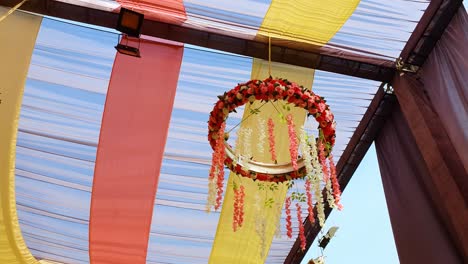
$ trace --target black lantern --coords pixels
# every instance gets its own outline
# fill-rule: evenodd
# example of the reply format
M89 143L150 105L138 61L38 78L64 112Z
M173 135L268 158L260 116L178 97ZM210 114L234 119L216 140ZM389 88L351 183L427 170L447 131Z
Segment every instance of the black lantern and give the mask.
M140 48L140 40L141 28L144 19L144 15L140 13L125 8L121 8L120 11L118 21L116 28L118 31L122 32L122 42L119 38L119 43L115 47L118 52L127 55L138 57L140 57L139 46ZM129 46L128 42L130 38L135 38L138 42L138 47ZM126 40L125 44L123 40Z

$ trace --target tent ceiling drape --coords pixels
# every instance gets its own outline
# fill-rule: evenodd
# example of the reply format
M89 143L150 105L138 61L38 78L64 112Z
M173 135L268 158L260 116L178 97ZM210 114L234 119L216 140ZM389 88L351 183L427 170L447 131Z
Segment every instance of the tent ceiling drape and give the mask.
M89 208L95 155L104 102L114 54L113 44L116 38L114 34L52 20L45 19L40 30L29 73L21 115L17 157L17 194L20 222L26 242L35 256L70 263L88 263L88 232ZM206 139L206 118L217 95L233 87L240 81L250 79L251 58L186 47L184 54L162 167L151 232L147 263L205 263L209 255L218 219L218 213L207 214L203 211L206 194L206 174L209 168L211 149ZM339 158L379 86L376 82L318 71L315 75L314 90L327 98L336 115L339 126L335 157ZM282 238L274 241L272 247L273 256L266 263L282 263L294 241ZM232 118L230 125L239 121L239 117ZM186 249L180 252L180 245ZM189 223L184 219L193 219Z
M19 128L16 171L18 212L23 235L31 252L37 257L69 263L88 263L88 233L89 211L94 165L102 113L115 52L113 48L117 39L116 34L93 28L88 28L46 18L41 27L28 75ZM189 46L185 49L161 172L148 249L147 263L207 263L219 214L205 214L206 177L210 162L211 149L206 141L206 118L217 95L250 78L251 58ZM323 55L318 63L313 62L314 66L326 67L338 59L364 61L378 73L366 75L366 64L351 67L342 73L358 72L363 77L385 81L394 74L391 61L398 56L429 1L396 0L384 2L364 0L346 24L324 48L317 52ZM229 0L217 1L185 0L184 4L187 17L178 27L185 29L213 32L230 40L253 40L270 3L268 0L242 0L235 4ZM313 90L326 97L334 112L339 126L334 156L338 160L354 134L380 83L316 70ZM294 241L285 239L275 239L267 263L283 263ZM63 0L63 2L108 12L115 11L119 4L113 1ZM50 0L41 0L24 7L44 11L51 7L57 14L64 5ZM69 18L79 20L86 16L87 22L97 21L101 18L91 16L82 8L75 13L68 14ZM297 49L313 40L298 39L284 45ZM274 59L285 53L285 49L273 50ZM238 121L242 112L229 121L231 125ZM19 1L7 0L5 5L12 5ZM157 27L152 31L162 35ZM315 61L308 56L304 61ZM99 13L111 17L110 13ZM189 224L184 219L191 219Z

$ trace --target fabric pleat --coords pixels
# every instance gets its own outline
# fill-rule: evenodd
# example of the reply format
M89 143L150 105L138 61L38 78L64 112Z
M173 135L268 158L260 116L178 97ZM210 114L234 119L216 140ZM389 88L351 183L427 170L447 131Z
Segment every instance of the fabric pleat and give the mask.
M259 192L263 197L266 193L258 190L257 182L246 178L241 179L234 173L230 173L216 235L209 262L213 264L220 263L264 263L266 258L278 223L274 217L276 213L276 207L270 208L262 207L262 214L268 219L265 231L264 242L264 250L260 238L256 231L255 216L255 194ZM261 128L257 126L259 119L265 119L272 118L277 125L275 129L275 137L278 163L290 162L288 133L287 126L280 124L281 120L272 103L268 103L262 107L259 114L252 116L241 124L241 128L252 128L252 135L258 135ZM311 89L315 70L279 63L272 63L272 75L292 80ZM232 187L234 180L237 184L241 183L245 188L245 219L243 227L234 232L232 228L233 214L233 202L234 192ZM253 64L251 79L264 79L268 77L268 61L254 59ZM300 125L304 123L306 116L306 111L293 107L289 113L293 114L296 127L296 133L299 133ZM287 186L281 183L278 191L268 193L268 197L272 198L282 206L287 192ZM262 162L271 162L271 156L268 150L260 152L258 148L252 148L252 153L256 160ZM244 111L244 118L250 114L250 109L258 108L262 103L256 101L251 105L247 104ZM276 108L282 109L281 104L275 102Z
M146 263L147 248L155 198L167 134L183 53L183 45L161 40L149 40L143 39L140 46L141 58L136 58L118 53L115 60L105 106L98 148L92 193L89 232L90 261L94 264L105 263Z
M257 36L270 36L274 38L286 40L293 40L310 43L321 46L329 42L331 38L335 35L353 13L361 0L298 0L294 1L284 0L273 0L259 30Z
M37 263L24 242L18 221L15 193L15 161L19 114L28 70L35 42L42 19L41 17L23 13L15 12L4 19L0 24L0 82L0 136L0 263L17 264L24 264ZM0 16L6 13L9 9L0 8Z

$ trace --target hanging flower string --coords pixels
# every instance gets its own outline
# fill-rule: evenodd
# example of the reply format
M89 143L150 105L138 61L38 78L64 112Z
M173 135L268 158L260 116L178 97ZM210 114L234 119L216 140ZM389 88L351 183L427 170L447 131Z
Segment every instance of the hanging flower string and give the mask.
M264 145L266 137L267 128L265 119L261 118L258 118L257 123L258 138L257 145L257 150L262 157L264 153L265 152Z
M331 180L333 185L333 192L335 204L338 209L341 210L343 209L343 206L340 201L341 199L341 192L339 183L337 177L336 172L336 168L333 160L333 156L331 153L328 158L330 167Z
M297 136L295 131L295 127L292 114L288 114L287 117L288 130L289 140L289 148L291 159L292 166L295 171L299 170L298 169L297 159L298 155L298 141Z
M269 146L269 150L271 154L271 157L272 161L276 161L277 160L275 146L275 138L274 131L275 125L271 117L268 120L268 132Z
M238 215L239 223L239 227L242 227L244 220L244 205L245 193L245 189L243 185L240 186L239 195L239 208L240 206L239 213L239 217Z
M266 233L266 219L265 215L262 214L262 209L264 202L264 201L260 196L259 192L256 192L255 197L254 210L255 226L255 230L260 239L260 256L264 256L266 252L266 243L265 239Z
M292 238L292 220L290 207L291 205L291 197L287 197L285 201L286 220L286 222L287 234L288 238Z
M328 181L329 177L329 172L328 167L326 163L326 159L323 141L319 140L318 146L319 154L319 160L322 168L323 176L323 181L326 183Z
M214 153L213 161L211 166L214 167L214 178L216 178L216 197L215 210L218 210L221 205L221 201L223 197L224 172L224 160L226 157L224 145L224 131L226 127L226 122L221 127L218 132L218 137L216 141L216 149ZM208 187L212 187L211 185Z
M238 228L242 227L244 219L244 205L245 189L243 185L238 186L234 182L234 188L233 186L234 192L234 204L233 225L233 230L236 232Z
M243 133L242 137L243 149L243 156L246 160L250 160L252 157L252 129L250 128L244 128L242 133ZM245 163L246 169L249 170L248 163Z
M214 207L215 203L217 190L216 189L216 179L214 178L210 178L208 182L208 195L206 207L206 211L209 212L212 207Z
M328 205L332 208L335 208L335 201L332 188L331 178L329 176L325 186L326 192L326 196Z
M240 226L239 221L239 210L240 212L239 205L239 190L234 182L234 188L233 186L234 192L234 201L233 205L234 209L233 216L233 230L234 232L237 231L238 227Z
M312 189L314 190L315 199L316 201L317 217L319 221L319 225L323 227L325 220L325 216L323 200L322 192L320 184L322 177L323 171L319 162L318 153L317 154L316 139L312 134L310 139L313 143L309 144L310 148L311 157L313 170L314 171L311 176Z
M309 179L308 178L305 182L305 186L307 198L308 212L309 216L308 214L309 221L313 224L315 222L315 218L313 210L314 209L312 196L311 187L311 183Z
M304 127L301 127L300 143L302 154L304 158L305 165L307 173L306 177L305 186L307 201L309 217L308 217L311 223L315 223L315 218L313 210L314 209L312 197L311 185L311 181L313 177L314 173L314 169L312 161L311 148L308 142L308 137L307 133L304 129Z
M219 208L221 202L222 191L224 176L224 163L225 155L224 140L224 136L225 124L223 124L217 134L216 145L215 149L212 155L212 164L210 170L209 178L208 195L208 199L206 209L209 213L211 207Z
M276 217L272 219L276 219L276 223L275 236L277 238L281 238L281 225L282 207L282 203L278 202L276 202L276 211L275 213Z
M301 243L301 249L304 250L305 250L306 247L306 243L305 232L302 217L302 210L300 204L301 203L296 203L297 214L297 218L299 227L299 236Z

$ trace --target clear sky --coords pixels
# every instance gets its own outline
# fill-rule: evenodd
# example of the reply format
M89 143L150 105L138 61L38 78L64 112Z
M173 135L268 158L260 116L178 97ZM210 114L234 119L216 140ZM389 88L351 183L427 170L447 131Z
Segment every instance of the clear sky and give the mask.
M380 175L376 153L374 145L372 145L358 168L352 178L342 196L342 200L344 207L343 211L333 211L326 223L324 230L326 231L332 226L338 226L339 229L324 251L326 264L341 264L345 263L368 264L394 264L399 262L391 227ZM310 249L303 261L302 264L306 264L310 259L320 255L320 251L317 245L317 238Z

